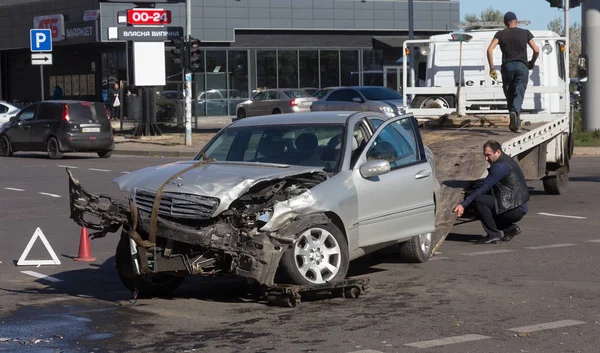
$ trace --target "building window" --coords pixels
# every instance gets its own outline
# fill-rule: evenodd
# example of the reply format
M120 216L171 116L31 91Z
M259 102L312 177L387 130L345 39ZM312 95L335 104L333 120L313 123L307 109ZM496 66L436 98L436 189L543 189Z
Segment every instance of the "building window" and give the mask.
M350 51L340 51L341 75L341 86L359 86L359 75L360 73L359 68L358 55L359 55L357 50Z
M321 87L327 87L338 86L340 85L339 74L339 51L333 51L323 50L320 54L320 63L321 83Z
M368 86L383 86L383 50L364 50L363 53L363 85Z
M228 115L227 104L226 99L228 98L227 81L227 55L226 51L206 51L206 94L197 102L204 104L207 116L217 116Z
M228 56L229 87L232 93L230 94L229 98L249 98L248 87L248 51L229 51Z
M318 51L302 51L302 49L299 53L299 64L300 84L300 88L310 87L315 88L319 88L319 68Z
M279 86L277 87L284 88L298 88L298 52L295 50L282 50L278 52L278 72Z
M277 79L276 56L276 51L264 51L258 50L256 53L257 81L257 87L260 88L266 87L269 88L277 88Z

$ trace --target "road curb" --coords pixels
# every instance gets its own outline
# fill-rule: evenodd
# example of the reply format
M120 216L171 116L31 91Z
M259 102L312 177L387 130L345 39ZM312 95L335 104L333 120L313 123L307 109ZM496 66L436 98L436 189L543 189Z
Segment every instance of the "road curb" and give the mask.
M159 150L121 150L115 149L113 151L113 155L137 156L146 157L172 157L179 158L183 157L187 158L192 157L196 155L197 151Z
M600 147L586 147L580 146L574 148L574 155L600 155Z

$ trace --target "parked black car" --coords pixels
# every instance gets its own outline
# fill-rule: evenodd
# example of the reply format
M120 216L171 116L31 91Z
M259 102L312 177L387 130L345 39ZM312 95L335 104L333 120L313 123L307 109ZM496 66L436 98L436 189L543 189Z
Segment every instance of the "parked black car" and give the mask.
M101 103L80 101L55 100L32 103L24 108L6 124L0 130L0 156L7 157L18 151L46 151L51 159L61 158L65 152L96 152L100 158L109 158L114 148L114 138L106 107Z

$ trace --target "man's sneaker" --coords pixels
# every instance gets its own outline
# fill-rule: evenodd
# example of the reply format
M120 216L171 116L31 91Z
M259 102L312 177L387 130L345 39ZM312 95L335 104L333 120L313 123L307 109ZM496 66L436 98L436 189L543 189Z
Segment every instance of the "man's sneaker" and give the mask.
M510 121L509 125L509 129L513 132L517 132L518 128L517 121L517 116L516 112L512 111L509 115Z
M504 236L502 237L502 241L508 242L509 241L515 236L521 233L521 231L518 225L514 224L505 230L504 231Z

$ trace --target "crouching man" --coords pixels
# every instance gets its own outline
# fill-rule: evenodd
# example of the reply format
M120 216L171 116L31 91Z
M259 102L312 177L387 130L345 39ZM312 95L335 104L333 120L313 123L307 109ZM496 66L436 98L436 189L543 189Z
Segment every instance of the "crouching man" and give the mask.
M528 211L527 203L529 199L529 192L523 172L517 162L502 152L500 143L496 141L487 141L483 147L483 153L486 160L490 165L487 177L476 181L474 190L468 195L462 203L456 206L454 210L458 217L462 216L466 207L473 203L478 213L479 217L487 236L476 242L479 244L496 244L502 241L509 241L515 236L522 232L516 223L520 221Z

